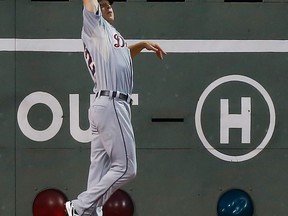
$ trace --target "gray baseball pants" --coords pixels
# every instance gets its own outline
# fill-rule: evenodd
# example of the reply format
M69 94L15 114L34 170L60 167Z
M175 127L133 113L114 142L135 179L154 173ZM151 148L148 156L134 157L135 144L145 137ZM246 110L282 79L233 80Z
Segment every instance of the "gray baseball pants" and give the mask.
M91 160L88 177L87 190L80 194L72 203L79 215L84 216L92 216L97 215L96 210L101 212L101 208L113 193L123 185L132 179L136 176L136 152L133 129L131 123L131 107L127 102L117 98L113 98L105 96L96 97L89 110L89 119L92 131L93 138L91 144Z

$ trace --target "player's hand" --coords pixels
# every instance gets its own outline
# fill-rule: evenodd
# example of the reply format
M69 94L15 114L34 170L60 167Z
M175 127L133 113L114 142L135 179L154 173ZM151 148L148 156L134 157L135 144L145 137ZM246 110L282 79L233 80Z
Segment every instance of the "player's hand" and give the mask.
M154 51L158 57L162 60L165 57L163 56L168 54L156 43L148 41L146 41L145 44L145 48L150 51Z

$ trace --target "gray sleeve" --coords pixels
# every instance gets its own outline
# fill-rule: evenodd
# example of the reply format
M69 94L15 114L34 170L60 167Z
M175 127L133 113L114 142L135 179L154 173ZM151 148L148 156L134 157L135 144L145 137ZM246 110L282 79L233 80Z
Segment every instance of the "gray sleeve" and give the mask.
M101 11L98 7L98 10L95 15L93 12L89 12L84 6L83 13L83 31L89 36L91 36L93 31L94 31L96 27L100 24L102 13L101 15Z

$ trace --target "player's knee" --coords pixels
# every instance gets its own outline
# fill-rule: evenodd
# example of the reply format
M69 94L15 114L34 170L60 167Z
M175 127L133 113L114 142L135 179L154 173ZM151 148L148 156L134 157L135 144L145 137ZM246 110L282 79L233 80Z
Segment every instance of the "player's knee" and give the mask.
M129 175L129 179L131 180L135 178L137 174L137 170L136 167L132 167L129 172L128 175Z
M117 166L112 166L112 170L113 169L117 172L123 177L120 178L125 179L128 181L131 180L135 178L137 173L137 168L135 164L133 163L124 164L118 163Z
M126 166L125 175L124 173L125 176L128 180L129 181L135 178L137 173L137 170L135 166L130 164L129 164L127 168Z
M135 164L130 164L130 166L128 166L127 174L129 179L130 180L134 179L136 177L137 173L137 168Z

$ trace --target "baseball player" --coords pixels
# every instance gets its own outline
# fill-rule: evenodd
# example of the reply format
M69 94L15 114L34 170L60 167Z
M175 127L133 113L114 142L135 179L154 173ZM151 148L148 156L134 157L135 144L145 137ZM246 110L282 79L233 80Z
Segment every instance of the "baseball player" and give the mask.
M128 47L124 39L121 35L112 25L114 18L114 13L111 5L113 0L83 0L84 7L83 12L83 19L82 38L84 46L84 55L89 71L94 82L94 86L95 98L89 110L89 119L92 131L92 136L89 174L88 177L87 190L78 195L77 199L65 203L66 210L69 216L88 216L102 215L102 207L108 199L116 190L136 176L136 152L133 129L131 123L131 107L132 101L131 97L133 84L133 70L131 57L136 56L143 49L154 51L161 60L166 53L158 45L152 42L144 41Z

